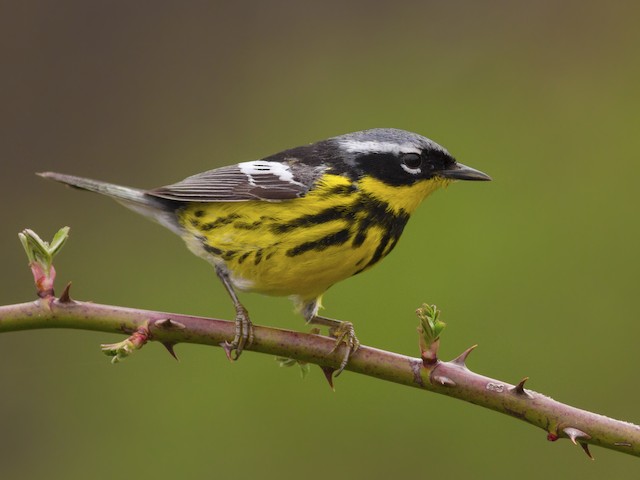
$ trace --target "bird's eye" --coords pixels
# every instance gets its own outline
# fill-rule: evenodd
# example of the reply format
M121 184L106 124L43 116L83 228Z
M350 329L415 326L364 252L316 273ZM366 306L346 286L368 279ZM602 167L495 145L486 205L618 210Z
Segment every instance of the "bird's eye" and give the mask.
M422 159L420 155L416 153L406 153L401 156L402 167L409 173L420 173L420 168L422 164Z

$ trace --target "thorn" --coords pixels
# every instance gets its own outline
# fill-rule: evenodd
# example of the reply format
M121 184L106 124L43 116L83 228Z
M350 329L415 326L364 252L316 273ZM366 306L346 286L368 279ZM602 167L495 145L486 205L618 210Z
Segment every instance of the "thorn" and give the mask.
M174 329L185 329L186 327L185 325L169 318L164 318L166 319L157 320L153 323L156 327L167 330Z
M445 376L437 375L435 375L431 377L431 381L432 383L436 382L442 385L443 386L452 387L456 386L456 383L451 379Z
M512 392L518 395L523 395L532 398L532 395L524 389L524 384L528 381L529 377L524 377L517 385L510 389Z
M525 394L524 385L529 378L530 377L524 377L515 387L515 392L519 394Z
M578 440L587 440L591 439L591 436L584 432L578 429L571 427L567 427L562 430L575 445L580 445L584 451L587 456L592 460L595 460L589 450L588 444L584 442Z
M320 366L321 369L331 389L335 392L335 388L333 380L333 374L336 370L335 368L323 366Z
M572 442L573 444L578 445L577 439L578 440L582 439L587 440L591 439L591 436L584 432L578 429L571 427L567 427L562 430Z
M632 447L632 444L628 442L615 442L614 444L615 446Z
M177 361L179 361L179 360L174 350L175 343L163 342L161 342L162 344L173 358Z
M591 460L595 460L591 453L590 452L588 444L583 442L580 442L580 446L581 446L585 453Z
M467 349L457 357L449 362L456 365L461 366L466 368L466 360L469 355L478 345L476 344L474 345L473 345Z
M64 289L62 294L59 299L59 303L76 303L71 299L70 294L71 282L69 282Z

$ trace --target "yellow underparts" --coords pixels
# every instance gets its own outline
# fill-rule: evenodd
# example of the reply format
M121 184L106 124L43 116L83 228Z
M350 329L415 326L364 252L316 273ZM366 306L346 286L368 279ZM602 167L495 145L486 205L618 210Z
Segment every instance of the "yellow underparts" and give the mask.
M394 211L404 210L410 214L414 212L421 202L425 198L436 190L442 187L446 187L452 181L443 178L437 177L428 180L424 180L410 186L396 186L388 185L381 181L372 177L367 177L359 180L359 185L362 190L369 192L376 197L388 203Z
M372 178L365 178L354 184L347 178L337 175L325 175L307 195L301 198L276 202L259 201L191 203L178 212L179 221L185 230L184 239L193 252L217 265L224 266L229 272L232 283L239 289L280 296L294 296L301 305L318 299L333 284L369 268L387 254L395 245L409 216L426 196L445 183L441 180L424 180L411 186L393 187Z

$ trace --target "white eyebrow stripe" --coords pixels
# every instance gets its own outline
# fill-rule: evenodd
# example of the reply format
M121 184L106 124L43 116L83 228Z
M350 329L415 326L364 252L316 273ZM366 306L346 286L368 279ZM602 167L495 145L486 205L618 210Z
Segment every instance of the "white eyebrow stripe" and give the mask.
M413 153L420 154L421 150L409 143L398 144L393 142L373 141L361 141L351 139L347 140L343 140L339 143L343 149L350 153L392 153L396 154L403 153Z

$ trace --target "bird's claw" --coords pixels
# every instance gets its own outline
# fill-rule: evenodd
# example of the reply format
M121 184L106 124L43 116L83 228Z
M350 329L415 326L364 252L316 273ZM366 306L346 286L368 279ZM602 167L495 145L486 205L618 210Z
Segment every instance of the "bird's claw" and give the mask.
M234 339L230 342L224 341L221 345L230 361L234 361L238 359L242 353L244 349L252 344L254 339L253 325L249 318L247 310L241 306L237 309L235 321L235 334Z
M332 348L331 353L335 352L343 342L346 347L344 355L339 367L335 373L336 377L340 375L347 365L352 354L353 354L360 348L360 343L355 334L355 331L352 323L345 321L336 326L329 329L329 335L336 339L334 347Z

